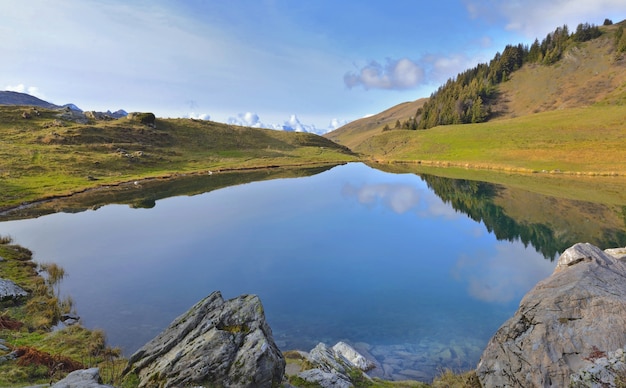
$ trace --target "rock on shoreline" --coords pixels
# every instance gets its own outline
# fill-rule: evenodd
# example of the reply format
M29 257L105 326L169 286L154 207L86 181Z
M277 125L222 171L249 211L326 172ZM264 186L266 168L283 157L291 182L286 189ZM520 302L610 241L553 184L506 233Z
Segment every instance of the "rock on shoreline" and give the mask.
M26 291L10 280L0 278L0 300L11 299L27 296L28 294Z
M598 359L622 350L626 345L626 250L622 249L604 251L590 244L579 243L566 250L560 257L554 273L548 278L540 282L524 296L517 311L512 318L505 322L488 343L476 370L481 383L485 387L499 386L520 387L565 387L574 382L572 376Z
M220 292L213 292L171 323L169 327L130 357L125 373L135 373L139 378L141 387L159 387L193 386L218 383L225 387L263 387L278 386L282 380L285 368L284 357L274 342L271 330L265 319L264 312L260 299L254 295L244 295L225 301Z

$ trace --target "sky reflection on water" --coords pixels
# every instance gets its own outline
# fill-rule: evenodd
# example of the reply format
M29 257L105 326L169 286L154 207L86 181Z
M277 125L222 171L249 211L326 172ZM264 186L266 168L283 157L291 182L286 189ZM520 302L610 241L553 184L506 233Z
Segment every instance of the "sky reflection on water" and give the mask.
M231 187L191 197L176 197L158 201L153 209L133 209L126 206L112 205L76 214L59 213L34 219L0 223L0 235L11 235L16 242L33 250L38 262L55 262L64 267L68 275L61 285L61 291L72 296L85 326L104 328L112 346L122 346L126 353L133 352L201 298L218 289L227 299L247 292L260 295L276 339L283 349L310 348L320 341L331 343L341 340L379 344L409 343L423 339L448 341L451 337L485 342L516 308L520 299L536 282L551 274L554 264L520 242L500 242L481 225L440 200L417 175L409 174L388 174L360 164L348 164L312 177L266 181Z

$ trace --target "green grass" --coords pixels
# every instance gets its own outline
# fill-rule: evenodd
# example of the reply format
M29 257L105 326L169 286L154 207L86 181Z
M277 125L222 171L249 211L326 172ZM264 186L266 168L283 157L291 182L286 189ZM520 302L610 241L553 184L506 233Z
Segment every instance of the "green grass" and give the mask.
M32 261L32 254L28 249L12 244L11 237L4 236L0 238L0 255L3 259L0 263L0 278L11 280L28 292L29 296L18 299L0 301L1 312L0 316L6 321L21 323L21 327L11 328L5 325L0 326L0 336L12 350L22 347L36 350L36 354L44 353L54 357L69 359L86 367L96 366L100 367L102 378L111 383L122 383L121 373L126 361L120 357L121 351L107 347L104 332L97 330L89 330L77 325L64 328L60 330L51 331L52 326L59 321L61 313L68 313L71 309L71 304L58 299L56 287L63 277L64 273L63 269L53 264L38 266L49 273L45 280L37 270L38 265ZM52 367L33 364L21 365L19 361L7 361L0 364L0 386L7 387L46 383L60 379L68 373Z
M202 171L238 168L256 168L266 166L291 166L336 163L356 160L355 156L345 148L317 135L231 126L213 122L184 119L156 119L156 129L133 120L122 119L81 124L70 121L58 121L57 112L39 109L40 115L25 120L20 113L31 109L27 107L3 106L0 110L0 208L48 197L68 194L88 188L144 178ZM58 126L49 126L55 119Z
M392 131L373 137L358 147L357 151L375 160L417 162L424 164L452 166L522 172L554 172L587 175L626 175L626 111L623 106L595 106L591 107L546 112L518 118L474 124L442 126L423 131Z

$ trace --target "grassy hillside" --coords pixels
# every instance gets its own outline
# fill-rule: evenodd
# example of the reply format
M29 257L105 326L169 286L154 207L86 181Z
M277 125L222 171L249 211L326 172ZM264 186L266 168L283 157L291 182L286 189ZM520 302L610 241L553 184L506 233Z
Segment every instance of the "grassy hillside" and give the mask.
M405 161L522 171L562 171L590 174L626 174L624 151L626 88L626 55L616 51L615 35L620 25L602 26L603 35L585 42L573 42L564 50L560 60L550 65L528 63L512 73L505 82L497 84L494 101L490 102L491 120L485 123L440 126L423 131L394 130L382 132L383 123L376 116L359 120L326 135L330 139L347 146L364 157L384 161ZM386 111L400 110L403 104Z
M144 178L211 170L216 171L235 168L254 168L268 166L289 166L334 163L356 160L354 156L345 148L317 135L232 126L212 122L187 119L157 119L155 128L127 118L109 121L99 121L83 124L70 120L56 111L16 106L5 106L0 109L0 208L55 195L61 195L91 187Z
M482 168L526 172L552 172L613 175L626 175L626 108L618 105L606 105L547 112L511 119L493 121L489 123L442 126L423 131L391 131L370 138L357 147L356 151L366 154L377 161L405 161L476 168Z
M512 118L540 112L588 106L597 103L626 104L626 59L615 52L614 32L619 26L603 26L605 34L594 40L573 46L565 52L562 59L552 66L533 64L526 65L512 74L509 80L499 85L499 98L497 104L492 107L495 118Z
M329 139L351 148L357 147L361 143L370 137L382 133L384 127L394 128L397 121L403 122L414 116L417 110L421 107L427 99L423 98L415 101L402 103L375 115L353 121L323 136Z

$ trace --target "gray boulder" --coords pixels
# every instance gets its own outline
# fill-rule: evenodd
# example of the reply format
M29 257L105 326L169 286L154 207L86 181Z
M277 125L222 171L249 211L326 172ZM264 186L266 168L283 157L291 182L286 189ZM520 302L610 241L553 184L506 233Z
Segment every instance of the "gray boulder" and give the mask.
M308 353L303 352L303 355L313 368L300 372L297 376L309 383L315 384L325 388L335 387L344 388L353 386L351 378L357 372L362 379L369 380L369 377L361 372L371 369L374 365L372 361L368 360L349 345L344 342L339 342L334 347L329 347L323 343L320 343Z
M101 384L100 380L99 369L97 368L89 368L91 369L77 370L72 372L63 379L52 385L51 388L114 388L113 386Z
M266 322L262 305L258 297L254 295L244 295L224 302L220 292L213 292L171 323L169 327L130 357L128 365L124 373L136 373L140 381L140 387L166 387L202 385L232 387L267 387L280 385L284 374L285 361L280 351L274 342L271 330Z
M20 297L27 296L28 294L27 292L12 281L0 278L0 300L8 299L12 299Z
M368 371L376 367L373 361L369 360L348 344L342 341L340 341L332 347L333 351L337 354L340 355L349 361L351 365L358 368L363 371Z
M342 374L335 372L327 372L323 370L318 368L307 370L299 373L298 376L307 382L323 388L348 388L353 387L353 385L348 377Z
M576 244L562 254L554 272L550 277L538 283L522 300L514 316L504 323L489 342L477 367L477 374L483 386L533 387L564 387L570 384L570 376L585 367L590 360L624 348L626 344L626 264L618 258L623 253L613 251L605 252L590 244Z

